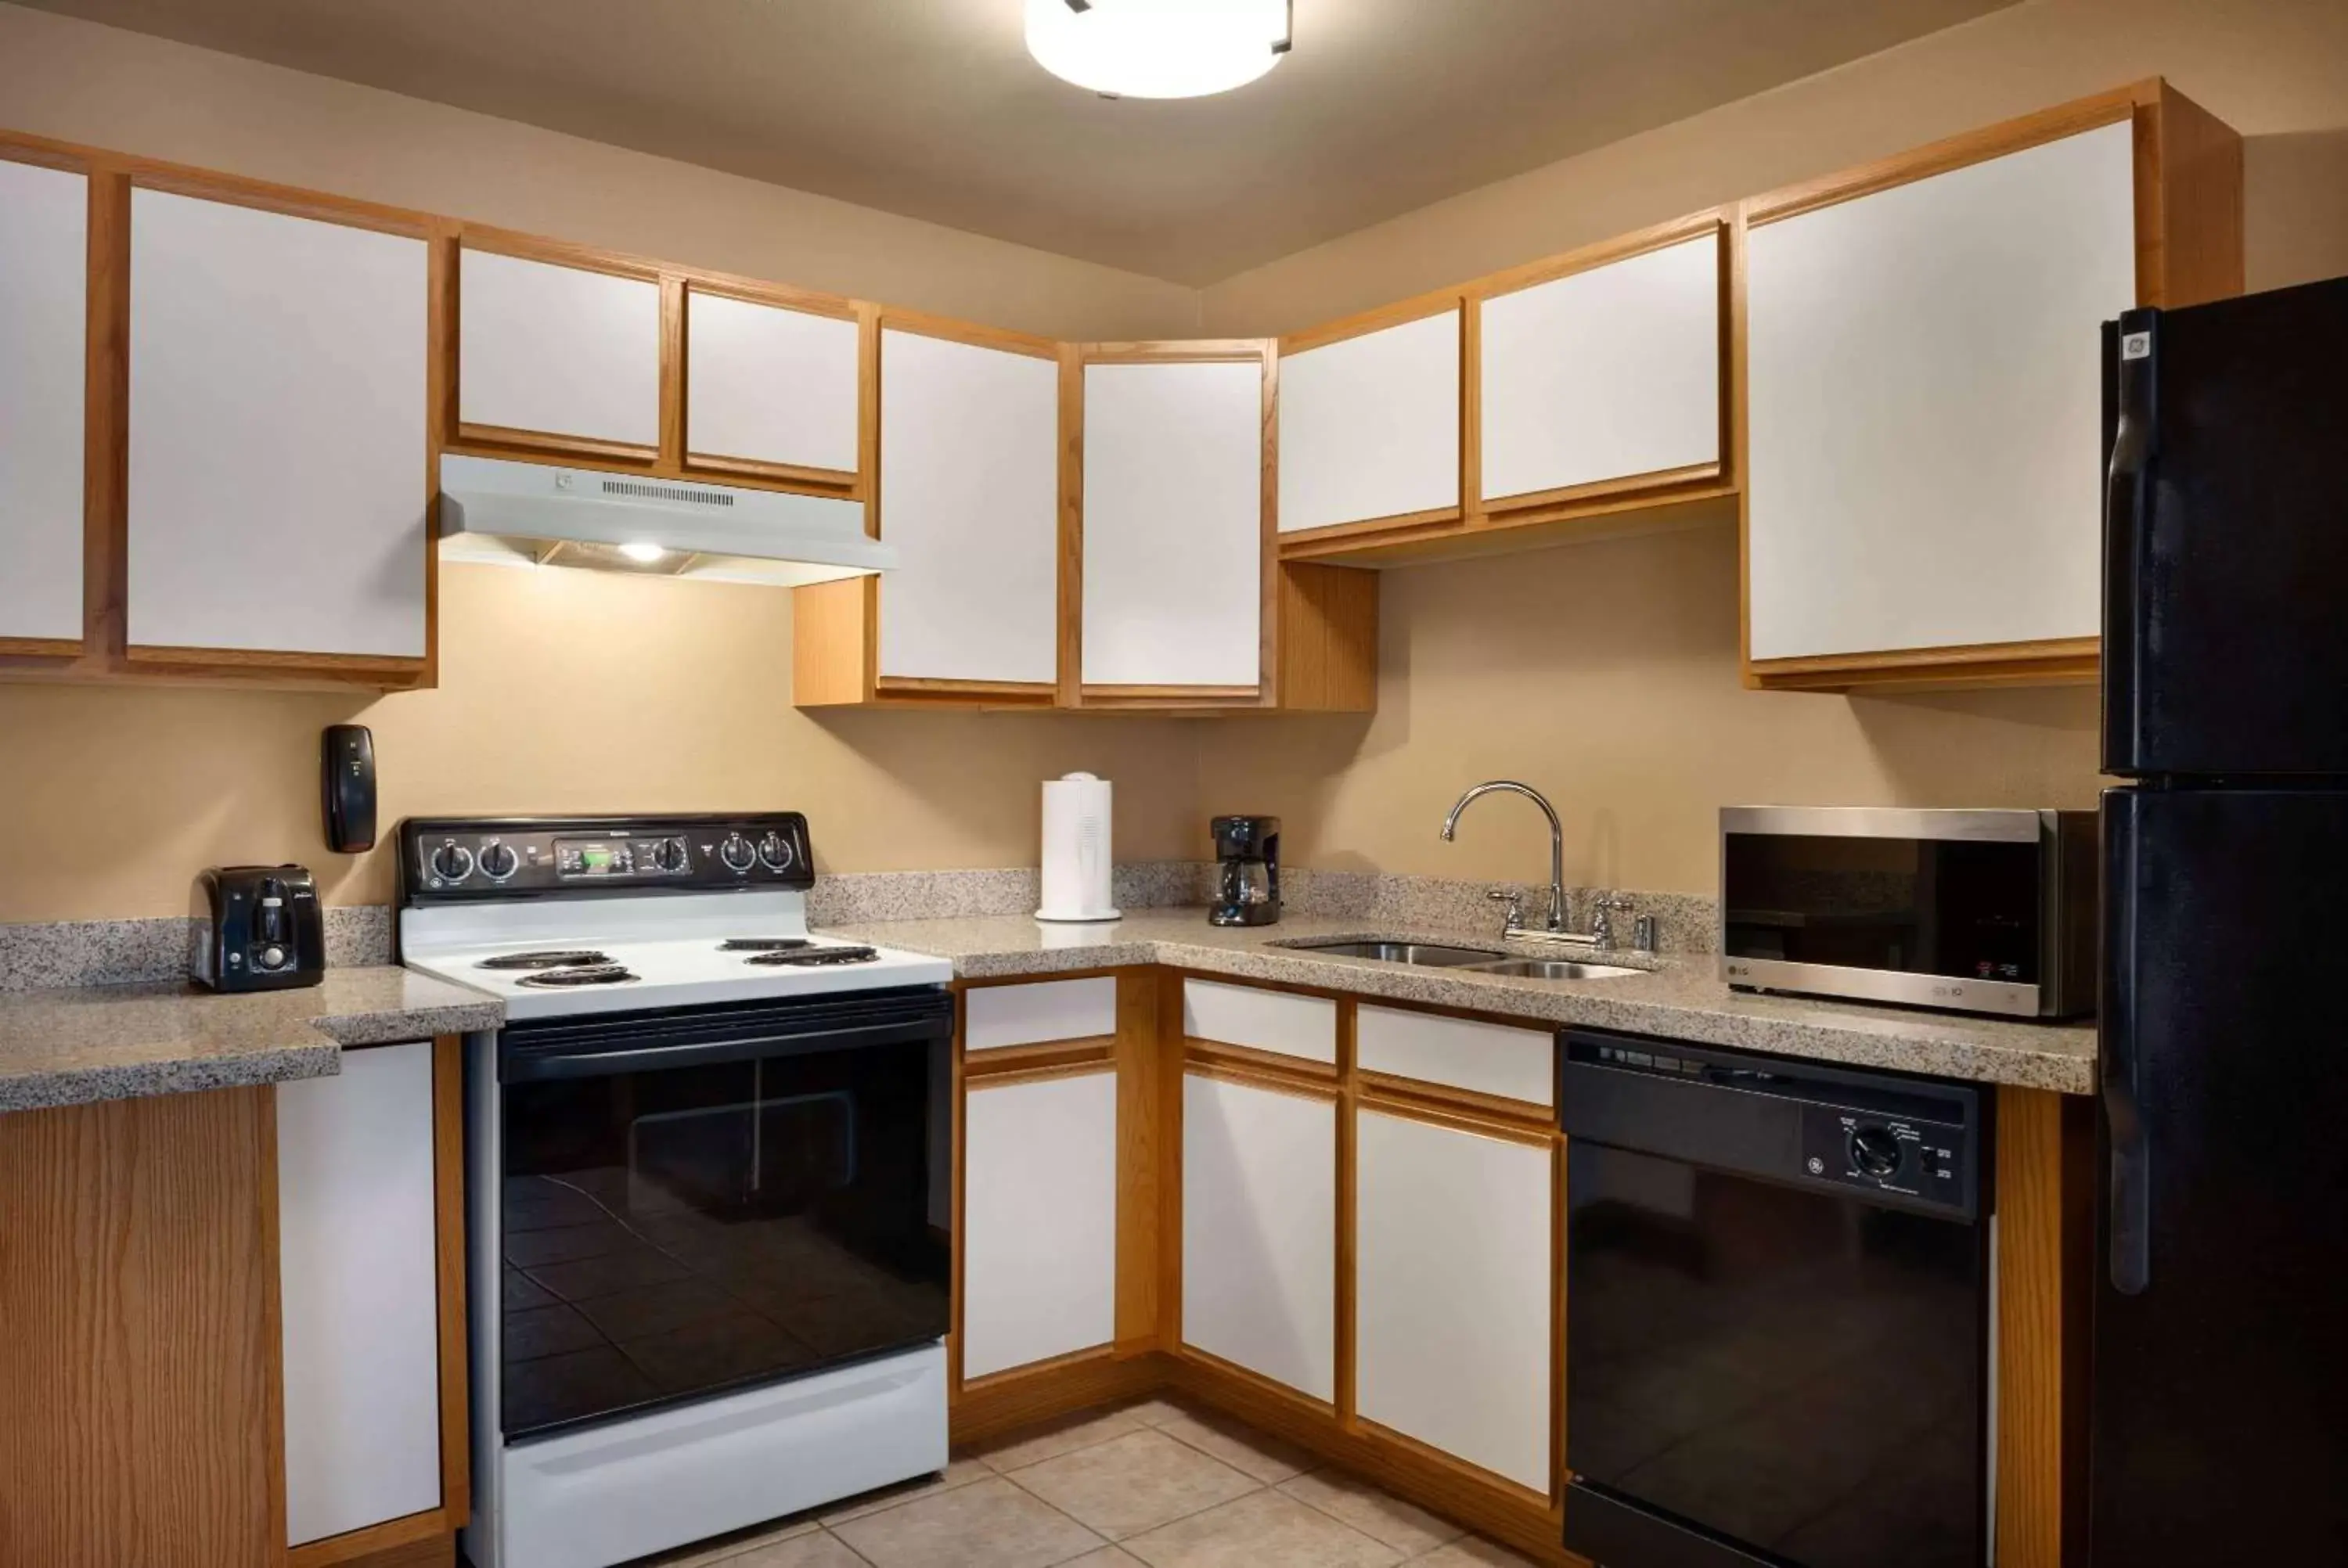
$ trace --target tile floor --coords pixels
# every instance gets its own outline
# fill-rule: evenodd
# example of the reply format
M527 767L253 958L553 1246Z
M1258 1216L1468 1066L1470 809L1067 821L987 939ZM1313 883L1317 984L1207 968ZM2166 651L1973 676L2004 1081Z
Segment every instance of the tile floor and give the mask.
M1222 1417L1154 1399L1117 1410L1081 1417L958 1454L943 1474L643 1563L637 1568L1377 1568L1407 1562L1423 1568L1504 1568L1529 1561L1318 1461L1317 1457Z

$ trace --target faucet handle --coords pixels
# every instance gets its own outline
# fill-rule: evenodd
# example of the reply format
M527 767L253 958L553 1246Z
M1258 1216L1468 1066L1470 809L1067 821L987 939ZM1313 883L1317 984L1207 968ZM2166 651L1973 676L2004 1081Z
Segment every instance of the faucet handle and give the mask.
M1520 888L1506 886L1495 886L1488 890L1486 897L1488 900L1505 902L1507 906L1505 931L1512 933L1523 929L1523 894Z
M1636 907L1632 901L1616 894L1601 894L1592 900L1592 933L1601 950L1612 950L1616 947L1615 915L1632 913Z

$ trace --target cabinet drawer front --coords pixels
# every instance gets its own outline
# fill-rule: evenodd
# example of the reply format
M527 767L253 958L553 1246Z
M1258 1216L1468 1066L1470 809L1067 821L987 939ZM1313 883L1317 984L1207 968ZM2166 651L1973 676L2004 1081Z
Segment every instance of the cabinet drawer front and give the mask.
M1325 1401L1334 1399L1335 1102L1192 1074L1185 1077L1183 1115L1181 1336L1184 1343Z
M1254 1049L1334 1065L1336 1059L1336 1005L1332 999L1189 979L1184 983L1184 1030L1187 1037L1205 1041Z
M2100 631L2101 391L2096 326L2136 303L2132 131L2124 122L1756 228L1748 236L1749 651L1756 660L2091 637Z
M1357 1013L1357 1062L1365 1070L1523 1102L1546 1108L1553 1105L1557 1045L1553 1032L1365 1005Z
M1499 499L1719 462L1722 422L1718 238L1709 234L1488 300L1480 308L1482 489L1486 500Z
M440 1504L438 1304L436 1252L433 1045L418 1042L347 1051L338 1076L283 1084L277 1091L280 1277L283 1319L286 1509L289 1543L299 1544L429 1510Z
M1545 1148L1366 1111L1357 1120L1356 1398L1361 1416L1545 1494L1550 1490L1553 1153Z
M970 1090L964 1106L964 1141L963 1376L967 1379L1107 1343L1115 1337L1117 1079L1107 1072Z
M1457 507L1459 500L1459 311L1454 310L1282 357L1279 374L1280 444L1278 528L1283 533Z
M654 448L659 441L660 288L657 282L469 249L461 253L458 371L459 418L463 424Z
M1086 979L975 989L965 995L965 1050L972 1050L1108 1036L1116 1033L1116 979L1111 976Z
M0 547L5 549L6 569L0 572L0 638L78 641L83 635L85 333L88 248L88 180L79 173L0 160Z

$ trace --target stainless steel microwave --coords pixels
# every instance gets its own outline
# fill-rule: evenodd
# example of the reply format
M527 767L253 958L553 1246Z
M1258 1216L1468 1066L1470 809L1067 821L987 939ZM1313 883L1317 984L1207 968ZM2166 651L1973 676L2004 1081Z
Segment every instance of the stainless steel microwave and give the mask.
M2096 1009L2099 838L2094 812L1813 807L1728 807L1721 812L1721 973L1729 986L2029 1018L2075 1017Z

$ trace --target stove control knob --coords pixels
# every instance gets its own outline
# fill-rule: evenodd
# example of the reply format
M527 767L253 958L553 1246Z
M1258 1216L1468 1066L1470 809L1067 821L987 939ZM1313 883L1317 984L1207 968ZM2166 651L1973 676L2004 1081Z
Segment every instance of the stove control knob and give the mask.
M778 832L769 831L757 843L758 858L769 868L778 873L788 870L794 862L794 848L790 839Z
M749 840L736 831L731 834L719 845L717 853L722 863L728 868L738 873L747 872L756 862L757 853Z
M475 867L475 856L470 850L452 840L433 850L428 858L428 870L447 882L460 882L469 876Z
M1850 1133L1849 1153L1854 1168L1865 1174L1879 1179L1890 1177L1898 1173L1902 1160L1900 1143L1890 1129L1878 1123L1859 1126Z
M479 869L494 881L503 882L512 876L519 868L520 857L515 848L493 838L484 842L478 856Z
M688 858L685 842L680 838L669 838L657 841L652 851L654 868L664 873L682 872L687 868Z

